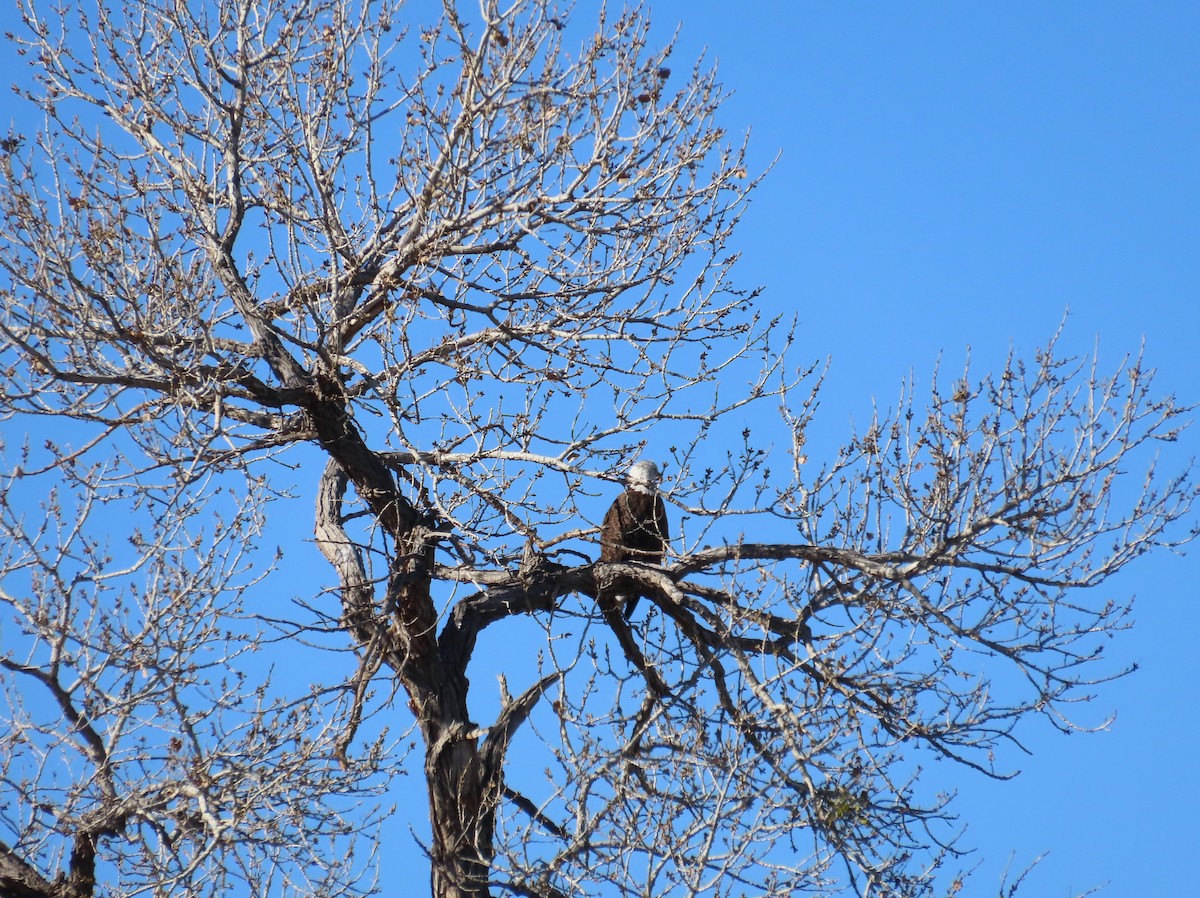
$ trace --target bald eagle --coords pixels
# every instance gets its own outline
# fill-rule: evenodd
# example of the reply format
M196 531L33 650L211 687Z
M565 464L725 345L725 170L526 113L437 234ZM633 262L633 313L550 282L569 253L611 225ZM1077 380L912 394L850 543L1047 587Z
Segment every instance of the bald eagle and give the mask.
M668 539L668 528L664 501L658 490L661 474L654 462L642 460L632 465L626 475L627 488L614 502L606 514L601 529L601 562L637 562L654 565L662 563ZM638 585L622 577L612 585L603 599L615 609L623 604L625 620L630 620L641 594Z

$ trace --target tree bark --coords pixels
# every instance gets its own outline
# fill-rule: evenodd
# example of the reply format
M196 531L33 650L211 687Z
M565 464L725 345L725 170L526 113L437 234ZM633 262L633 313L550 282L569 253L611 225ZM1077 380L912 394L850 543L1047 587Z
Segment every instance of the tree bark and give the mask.
M55 885L47 880L34 868L27 863L7 845L0 841L0 894L8 898L54 898L56 891Z
M475 728L453 726L437 728L442 730L435 739L427 742L425 770L429 793L430 813L433 838L432 847L431 884L433 898L484 898L489 895L488 879L493 853L493 832L495 813L495 798L486 787Z
M318 492L316 532L318 546L337 571L341 587L344 625L367 652L376 652L402 681L427 748L424 767L428 790L432 837L432 894L437 898L482 898L489 895L488 886L498 778L487 772L481 759L478 727L468 719L466 698L469 686L465 671L467 656L454 651L455 643L443 648L437 640L437 616L430 592L436 531L398 494L386 469L354 463L377 459L365 446L353 426L343 420L340 433L325 443L331 455ZM342 525L342 502L350 481L394 539L391 571L382 608L378 606L360 553ZM332 451L346 446L352 451L340 453Z

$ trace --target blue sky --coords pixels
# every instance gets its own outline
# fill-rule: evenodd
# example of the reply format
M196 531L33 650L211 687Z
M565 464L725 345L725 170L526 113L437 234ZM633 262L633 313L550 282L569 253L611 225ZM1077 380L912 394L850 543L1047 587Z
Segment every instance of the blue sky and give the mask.
M1162 390L1200 402L1200 361L1193 347L1200 311L1200 3L821 4L715 0L662 0L651 7L662 40L679 24L678 67L705 51L732 92L723 120L730 130L750 129L753 164L774 169L754 199L733 246L742 253L741 284L764 287L764 306L798 314L801 324L794 360L832 359L819 425L835 437L869 416L872 399L892 406L906 375L925 385L938 356L957 373L969 349L977 372L996 368L1011 347L1031 355L1068 316L1063 345L1085 354L1098 347L1109 368L1143 343ZM1189 557L1153 557L1103 588L1117 595L1138 594L1137 625L1113 650L1121 660L1141 664L1139 673L1107 687L1078 717L1090 725L1117 714L1108 733L1065 737L1038 723L1023 731L1034 755L1006 759L1024 773L1013 782L991 783L967 770L944 770L945 784L958 789L966 843L979 848L977 876L968 894L990 894L1011 855L1015 869L1050 851L1024 894L1062 898L1107 882L1109 898L1185 894L1200 837L1197 704L1190 691L1200 672L1193 636L1200 548ZM575 18L586 20L594 3L582 2ZM1200 448L1200 428L1180 452Z
M1085 354L1096 345L1110 366L1142 344L1162 390L1190 402L1200 401L1200 360L1194 346L1200 318L1200 9L1195 3L778 3L676 2L655 3L654 18L664 33L680 23L680 63L706 47L734 95L726 107L726 125L751 128L753 157L760 168L779 155L736 240L744 283L764 286L767 307L797 311L802 324L796 356L833 359L821 416L827 429L868 417L871 396L893 406L906 374L925 384L939 353L952 372L960 371L968 346L978 371L994 368L1011 346L1027 355L1048 339L1068 311L1064 345ZM959 808L980 863L970 894L991 894L1011 854L1016 869L1048 850L1025 894L1060 898L1106 882L1110 898L1184 894L1194 879L1200 775L1194 762L1200 735L1193 685L1200 677L1194 634L1200 555L1152 557L1103 587L1115 595L1137 594L1136 627L1113 648L1122 660L1139 662L1139 673L1104 688L1078 718L1091 725L1117 714L1109 732L1065 737L1040 724L1024 730L1034 755L1008 759L1024 773L1014 781L992 784L965 770L944 772L959 789ZM1199 430L1179 454L1200 448Z

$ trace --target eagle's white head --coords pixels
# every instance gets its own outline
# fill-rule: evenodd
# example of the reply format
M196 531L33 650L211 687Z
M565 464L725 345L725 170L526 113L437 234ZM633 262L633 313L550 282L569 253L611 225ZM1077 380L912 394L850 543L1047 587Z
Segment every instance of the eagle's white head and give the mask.
M630 489L645 493L653 493L662 478L659 468L653 461L645 460L639 460L629 467L626 477L627 484Z

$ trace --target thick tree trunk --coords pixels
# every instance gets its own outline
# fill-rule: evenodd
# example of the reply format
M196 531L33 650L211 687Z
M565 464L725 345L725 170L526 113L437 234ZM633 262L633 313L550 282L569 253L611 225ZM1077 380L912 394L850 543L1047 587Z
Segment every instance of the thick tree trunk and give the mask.
M399 543L387 594L406 647L398 672L412 702L426 745L425 772L428 790L432 833L432 893L435 898L486 898L491 859L495 803L489 776L481 759L478 727L468 718L467 699L469 684L465 674L465 659L448 659L436 637L437 618L430 593L433 547L430 535L415 529L408 546Z
M462 723L456 722L436 734L427 732L426 776L429 790L433 840L432 895L436 898L490 898L489 876L494 855L494 830L498 806L503 789L503 767L507 750L516 731L522 726L543 693L561 677L557 672L541 679L514 700L505 693L502 710L483 738L474 725L465 721L466 679L458 666L449 665L444 696L455 697L447 706L461 713Z
M421 645L430 649L428 656L411 651L400 673L411 698L426 745L425 768L432 833L432 895L436 898L486 898L491 860L495 802L489 775L481 758L479 728L469 720L467 709L468 680L462 667L447 660L436 640ZM429 583L408 583L409 590L425 590L424 607L433 608L428 599ZM416 621L408 623L410 633L415 629Z
M425 771L428 785L433 839L431 884L433 898L489 898L488 880L492 856L492 831L494 819L494 802L489 795L482 769L477 737L449 734L427 746Z
M481 754L479 728L468 719L465 665L470 653L458 645L444 649L437 640L437 616L430 592L435 529L411 508L405 508L400 495L385 496L388 480L349 470L337 461L330 461L318 493L316 533L318 546L337 570L342 587L343 619L347 628L367 651L377 652L403 683L426 744L425 766L432 833L432 893L435 898L484 898L489 895L488 884L500 764L486 764ZM388 526L395 539L390 574L383 602L379 603L358 549L342 527L341 506L350 479L361 495L373 488L370 503L379 521Z

